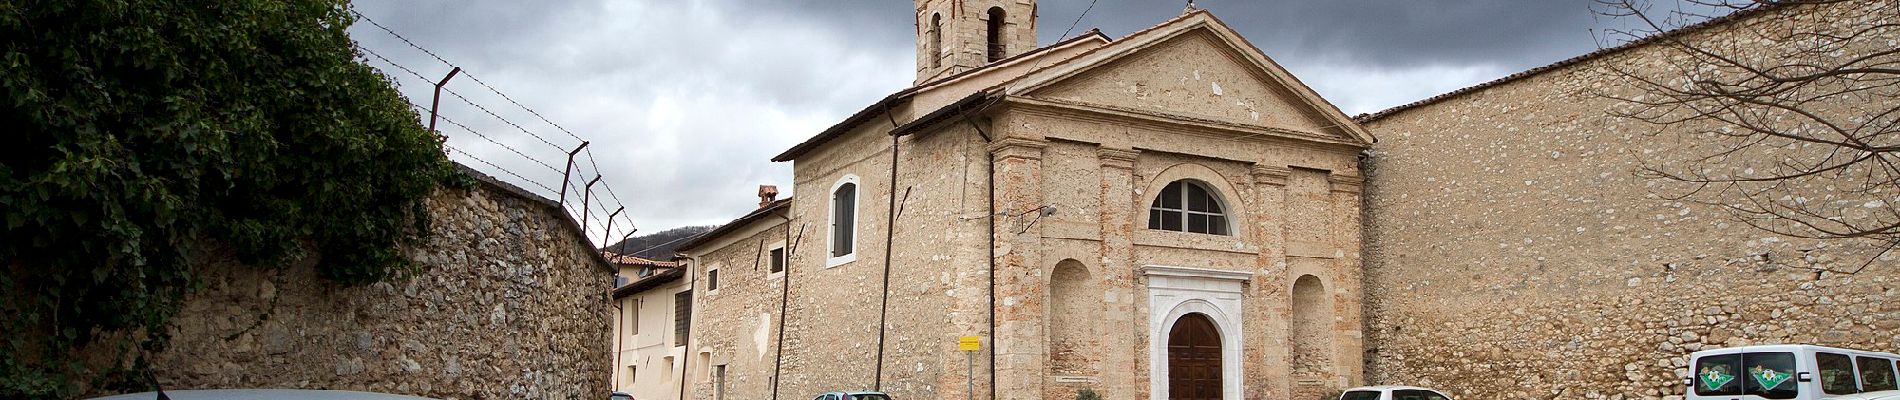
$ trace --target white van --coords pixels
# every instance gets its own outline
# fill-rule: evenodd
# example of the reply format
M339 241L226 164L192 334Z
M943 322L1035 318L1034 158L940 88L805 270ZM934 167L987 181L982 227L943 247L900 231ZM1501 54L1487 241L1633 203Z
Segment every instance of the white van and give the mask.
M1689 385L1685 400L1732 400L1785 399L1804 400L1837 399L1856 394L1881 392L1900 395L1896 377L1900 375L1896 362L1900 360L1900 355L1809 345L1759 345L1698 351L1691 354L1691 377L1684 382Z

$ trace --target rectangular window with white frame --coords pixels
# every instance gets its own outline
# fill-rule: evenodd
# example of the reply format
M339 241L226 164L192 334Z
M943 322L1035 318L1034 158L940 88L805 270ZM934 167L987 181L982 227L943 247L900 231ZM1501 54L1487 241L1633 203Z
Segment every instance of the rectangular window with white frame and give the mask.
M771 245L766 253L767 260L763 260L767 264L768 279L783 277L787 263L785 245L782 241Z
M855 247L858 228L857 208L859 196L859 178L854 175L846 175L833 185L830 191L827 244L827 268L855 261L856 256Z

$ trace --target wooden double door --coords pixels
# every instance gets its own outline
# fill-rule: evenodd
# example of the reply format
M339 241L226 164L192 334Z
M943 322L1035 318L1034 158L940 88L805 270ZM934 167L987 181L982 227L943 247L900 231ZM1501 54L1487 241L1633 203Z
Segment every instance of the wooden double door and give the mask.
M1221 342L1220 333L1210 318L1203 314L1191 313L1180 318L1169 330L1167 350L1168 374L1168 399L1195 400L1220 400L1223 394Z

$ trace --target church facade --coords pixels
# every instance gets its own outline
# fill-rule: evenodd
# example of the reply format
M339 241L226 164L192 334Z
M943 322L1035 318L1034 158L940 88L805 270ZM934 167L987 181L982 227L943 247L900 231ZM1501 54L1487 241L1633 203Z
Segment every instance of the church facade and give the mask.
M903 399L943 398L1071 399L1086 390L1111 399L1307 397L1360 382L1360 157L1372 136L1209 13L1198 9L1116 40L1094 32L1036 48L1033 0L919 0L917 82L774 158L795 164L793 199L762 202L761 211L681 247L696 273L693 339L687 345L690 398L804 398L834 390L881 390ZM964 336L980 341L974 352L958 348Z
M832 391L880 390L898 399L1240 399L1319 399L1344 387L1370 383L1430 385L1462 399L1548 398L1665 399L1680 394L1691 350L1752 344L1809 343L1883 351L1900 350L1897 252L1871 252L1752 231L1713 210L1663 198L1638 174L1644 162L1701 155L1696 137L1612 117L1618 104L1600 94L1630 89L1622 73L1665 73L1677 57L1655 40L1637 41L1373 115L1347 118L1211 14L1197 9L1117 39L1093 32L1037 48L1033 0L917 0L917 81L773 158L794 165L792 198L762 190L760 208L681 247L691 325L665 361L665 380L691 399L806 399ZM1672 40L1771 49L1797 27L1844 34L1892 20L1892 7L1874 1L1751 9L1664 36ZM1843 53L1877 54L1899 38L1890 29ZM1827 272L1845 260L1867 260L1859 273ZM1842 97L1836 109L1881 103ZM1869 98L1889 102L1900 95L1888 88Z

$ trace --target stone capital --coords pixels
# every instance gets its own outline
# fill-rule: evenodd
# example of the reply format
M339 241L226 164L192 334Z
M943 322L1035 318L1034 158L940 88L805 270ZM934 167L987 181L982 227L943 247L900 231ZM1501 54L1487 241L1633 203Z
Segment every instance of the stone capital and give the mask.
M1328 181L1333 192L1354 193L1362 193L1365 179L1360 176L1337 174L1328 174Z
M1043 149L1047 146L1047 142L1043 140L1029 139L1017 137L1005 137L990 143L988 147L989 151L996 156L995 160L999 162L1011 159L1040 160Z
M1285 186L1292 169L1285 166L1278 166L1263 164L1254 164L1251 169L1251 173L1257 183L1278 186Z
M1139 152L1138 150L1101 147L1098 150L1098 156L1103 167L1109 167L1123 169L1132 169Z

